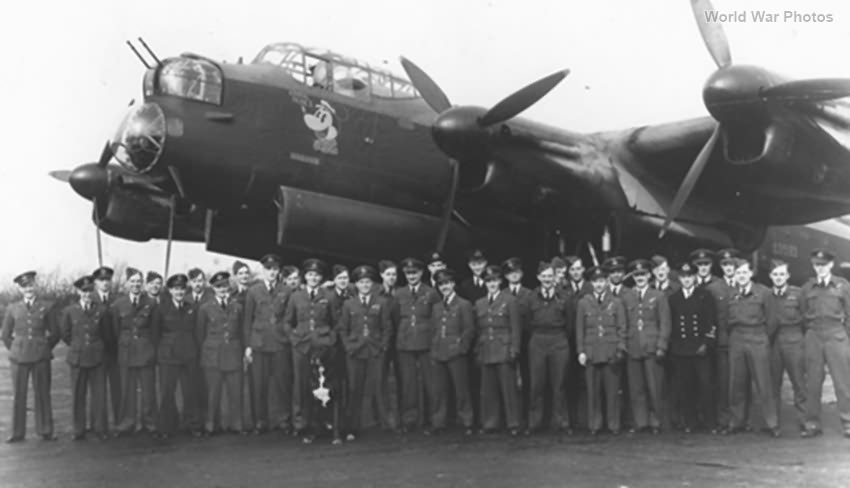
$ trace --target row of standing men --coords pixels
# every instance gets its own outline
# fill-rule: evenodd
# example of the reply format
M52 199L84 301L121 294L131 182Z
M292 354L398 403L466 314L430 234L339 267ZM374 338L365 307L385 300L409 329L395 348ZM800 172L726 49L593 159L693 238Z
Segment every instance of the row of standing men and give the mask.
M729 248L715 253L700 249L678 268L678 284L670 279L668 262L661 255L628 264L618 256L586 271L580 257L556 258L537 267L537 289L523 288L523 265L516 257L491 267L479 249L468 256L472 277L460 284L436 252L426 260L432 286L422 282L426 264L412 257L399 263L407 284L395 287L399 266L389 261L353 269L335 265L330 288L322 285L328 269L321 260L307 260L300 270L283 266L274 253L262 258L261 278L250 287L250 267L238 261L234 266L235 288L226 272L213 274L208 290L201 270L170 276L161 294L162 277L148 273L148 293L143 293L143 273L127 269L125 296L112 293L112 269L102 268L74 283L80 299L60 312L36 296L35 273L27 271L15 279L24 297L5 312L1 336L10 352L14 390L12 442L24 439L27 378L33 376L37 431L44 439L54 439L50 401L50 352L60 339L69 343L75 440L85 438L87 422L98 437L107 435L107 389L111 395L114 425L119 436L147 429L159 437L169 437L182 428L202 436L228 428L238 432L297 431L310 442L322 426L316 415L311 364L315 350L339 350L345 364L345 431L351 441L359 432L363 404L374 400L382 424L407 432L422 421L422 405L427 403L426 435L446 429L453 396L456 419L469 435L477 424L486 433L505 427L512 434L542 430L546 414L550 428L569 433L578 424L577 399L584 396L588 430L619 433L624 422L634 431L659 432L665 422L690 432L700 427L722 434L745 429L751 393L758 398L769 433L779 436L779 390L785 370L791 379L802 436L820 434L820 398L826 362L834 379L845 436L850 434L850 349L847 338L850 284L831 274L833 255L821 249L811 255L816 277L801 288L788 286L787 264L772 263L772 289L753 282L751 264ZM390 419L389 370L394 370L398 418ZM243 416L243 378L247 379L249 400ZM711 275L715 256L724 277ZM622 284L626 275L635 281L632 289ZM223 416L221 402L225 390L227 409ZM175 401L179 384L182 412ZM91 392L90 409L86 409L86 390Z

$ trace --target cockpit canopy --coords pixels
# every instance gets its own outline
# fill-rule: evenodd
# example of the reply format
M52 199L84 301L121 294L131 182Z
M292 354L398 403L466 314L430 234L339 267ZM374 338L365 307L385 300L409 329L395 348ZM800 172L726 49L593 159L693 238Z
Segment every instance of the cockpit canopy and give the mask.
M374 67L351 58L345 57L327 50L306 47L293 43L275 43L267 46L258 54L252 63L273 65L283 69L296 80L308 86L322 88L347 96L368 101L372 98L415 99L420 96L409 81L399 77L386 70Z

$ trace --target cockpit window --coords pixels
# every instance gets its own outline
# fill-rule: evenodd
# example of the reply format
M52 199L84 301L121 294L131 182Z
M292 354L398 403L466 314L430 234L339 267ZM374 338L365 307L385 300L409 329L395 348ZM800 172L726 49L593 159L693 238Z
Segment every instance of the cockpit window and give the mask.
M222 94L222 74L219 68L207 60L181 57L166 60L159 73L158 88L161 94L170 95L212 104L220 105Z
M420 95L409 82L385 70L367 65L358 61L329 51L311 48L304 48L296 43L271 44L264 48L252 62L259 64L270 64L284 69L296 80L308 86L330 90L346 96L367 100L372 96L382 98L416 98Z

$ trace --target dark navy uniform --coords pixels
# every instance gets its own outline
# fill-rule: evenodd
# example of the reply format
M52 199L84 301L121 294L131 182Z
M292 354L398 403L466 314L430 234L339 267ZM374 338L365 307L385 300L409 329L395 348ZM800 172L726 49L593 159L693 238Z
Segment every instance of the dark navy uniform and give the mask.
M716 321L715 316L716 310L714 301L709 292L702 288L695 287L690 290L680 288L668 298L671 315L670 353L672 357L672 370L674 386L673 392L677 397L677 403L680 407L685 427L689 430L696 429L698 422L698 410L704 426L710 429L715 428L715 420L710 352L715 341L713 332Z

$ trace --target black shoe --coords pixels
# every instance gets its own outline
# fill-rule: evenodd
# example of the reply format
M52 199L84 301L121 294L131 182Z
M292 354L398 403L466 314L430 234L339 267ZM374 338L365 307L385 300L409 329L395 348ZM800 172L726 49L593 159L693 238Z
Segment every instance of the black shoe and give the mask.
M279 430L281 436L287 436L287 437L292 435L293 431L289 426L285 426L287 427L281 427Z
M509 433L512 437L516 437L518 436L520 432L519 429L515 428L514 429L510 429Z
M474 434L474 430L470 427L467 427L464 432L464 436L468 437L473 435Z
M5 442L10 444L13 443L17 443L22 442L24 441L24 437L20 436L11 436L7 438Z
M52 434L43 434L40 438L44 441L54 441L58 440L58 438Z
M202 429L198 429L196 430L192 430L190 431L192 436L196 438L199 438L204 436L204 432Z
M810 429L806 428L808 429L803 430L800 435L804 438L812 438L820 436L823 432L820 428L816 428Z
M650 429L650 433L655 436L660 435L661 433L661 428L659 427L653 427Z
M780 428L776 427L775 428L769 429L769 435L774 438L777 438L781 437L781 432Z
M618 429L613 429L610 431L613 436L619 436L621 431Z
M315 436L311 434L310 434L302 437L302 443L305 444L311 444L314 442L315 438Z
M598 436L599 434L599 430L597 429L591 429L589 432L591 436Z
M684 427L683 430L684 433L687 434L691 434L694 432L693 428L689 427Z
M86 433L76 433L78 434L73 434L71 438L74 441L82 441L86 439Z
M102 432L96 434L97 439L101 441L105 441L109 439L111 437L106 433Z

